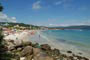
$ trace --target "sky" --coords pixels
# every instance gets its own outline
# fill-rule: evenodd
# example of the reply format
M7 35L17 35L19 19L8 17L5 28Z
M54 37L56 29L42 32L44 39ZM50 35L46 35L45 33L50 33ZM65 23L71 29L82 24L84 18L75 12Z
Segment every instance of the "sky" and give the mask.
M5 21L5 20L14 22L18 22L23 23L36 25L51 26L60 26L75 25L90 25L90 0L1 0L0 2L1 2L4 8L3 12L1 13L0 14L0 21Z

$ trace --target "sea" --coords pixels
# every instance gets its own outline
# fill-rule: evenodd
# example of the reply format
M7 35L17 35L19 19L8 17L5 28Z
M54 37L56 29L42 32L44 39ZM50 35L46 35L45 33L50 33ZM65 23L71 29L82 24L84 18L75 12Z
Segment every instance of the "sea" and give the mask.
M35 38L34 37L33 41L43 44L48 44L54 47L55 48L57 48L61 50L61 51L65 51L64 52L69 50L73 52L74 53L79 54L77 53L82 53L82 55L90 57L90 30L84 30L86 29L82 30L84 29L80 30L82 29L75 30L77 29L74 30L74 29L71 30L67 29L65 30L45 30L39 31Z

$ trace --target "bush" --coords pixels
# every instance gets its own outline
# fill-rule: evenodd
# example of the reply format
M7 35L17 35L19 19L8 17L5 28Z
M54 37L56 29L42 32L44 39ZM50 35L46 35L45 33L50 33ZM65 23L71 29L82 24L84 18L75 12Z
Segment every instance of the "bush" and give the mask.
M11 60L12 55L9 53L7 53L7 48L5 46L3 37L4 37L2 33L2 29L0 29L0 60Z

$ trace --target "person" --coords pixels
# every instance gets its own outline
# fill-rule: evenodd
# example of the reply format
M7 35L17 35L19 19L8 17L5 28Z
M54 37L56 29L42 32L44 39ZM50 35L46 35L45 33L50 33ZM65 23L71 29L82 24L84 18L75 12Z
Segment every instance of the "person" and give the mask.
M31 35L34 35L34 32L32 30Z
M40 39L40 33L39 35L39 41Z
M17 36L16 39L17 40L18 40Z

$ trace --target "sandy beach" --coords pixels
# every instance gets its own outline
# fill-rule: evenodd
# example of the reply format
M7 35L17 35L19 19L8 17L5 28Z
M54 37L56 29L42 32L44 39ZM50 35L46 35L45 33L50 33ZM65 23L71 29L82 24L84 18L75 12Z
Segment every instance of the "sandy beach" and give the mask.
M13 34L10 34L4 37L4 39L8 41L9 40L14 40L15 42L15 44L21 44L23 42L21 41L26 42L31 41L27 38L30 37L31 37L35 34L36 30L25 30L23 31L17 32Z

